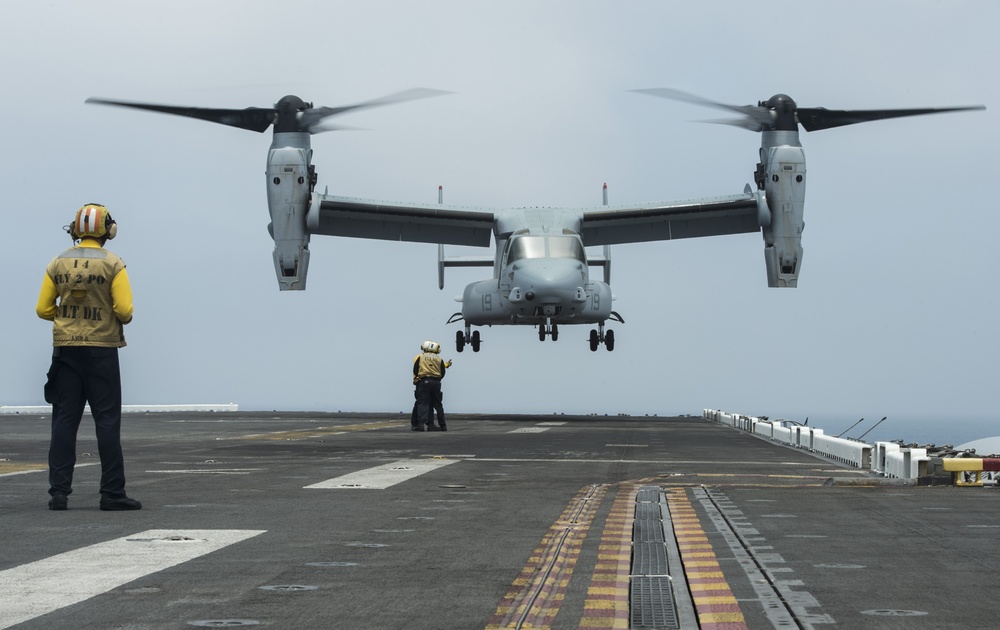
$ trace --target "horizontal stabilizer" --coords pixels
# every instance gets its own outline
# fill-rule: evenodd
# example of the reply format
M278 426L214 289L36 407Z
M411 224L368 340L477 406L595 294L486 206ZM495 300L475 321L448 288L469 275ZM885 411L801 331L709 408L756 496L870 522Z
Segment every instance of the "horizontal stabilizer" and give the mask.
M490 267L494 266L495 261L493 257L456 256L458 257L448 257L442 260L444 267Z
M495 263L494 257L476 256L462 256L444 257L444 244L438 244L438 279L439 289L444 289L444 269L448 267L493 267Z

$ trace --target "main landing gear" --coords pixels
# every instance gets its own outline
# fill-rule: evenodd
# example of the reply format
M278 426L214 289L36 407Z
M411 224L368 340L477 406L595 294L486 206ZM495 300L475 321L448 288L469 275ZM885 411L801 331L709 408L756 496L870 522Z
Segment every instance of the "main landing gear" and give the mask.
M471 326L467 322L464 328L464 333L462 330L456 331L456 351L462 353L466 344L471 345L473 352L480 352L481 339L480 332L471 330ZM449 324L463 320L462 314L459 312L452 315L447 322Z
M605 345L608 351L614 351L615 339L613 330L604 331L604 324L601 323L598 330L591 329L590 334L589 343L591 351L596 351L601 343Z
M605 332L605 326L602 321L598 326L597 330L591 329L589 340L590 350L595 351L598 349L599 345L604 344L608 351L613 351L615 346L615 339L613 330L609 329ZM625 322L617 312L612 311L610 319L623 323Z
M460 330L456 332L456 351L462 353L467 342L471 347L474 353L480 351L481 338L479 330L471 331L470 333L471 326L466 326L465 331Z

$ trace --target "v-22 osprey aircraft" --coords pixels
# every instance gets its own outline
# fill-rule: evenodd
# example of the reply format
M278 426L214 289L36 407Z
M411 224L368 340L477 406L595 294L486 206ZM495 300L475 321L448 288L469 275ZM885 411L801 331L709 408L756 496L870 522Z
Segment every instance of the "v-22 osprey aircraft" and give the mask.
M834 110L798 107L788 95L778 94L753 106L726 105L673 89L659 88L636 92L724 109L739 117L721 121L762 134L754 188L748 184L741 194L678 201L609 206L605 184L603 205L583 209L525 208L484 211L443 204L440 186L438 204L418 204L343 197L318 192L309 135L336 128L323 123L328 118L361 109L443 94L438 90L416 89L348 106L318 108L294 95L284 96L273 108L215 109L152 104L92 98L86 102L141 109L195 118L263 133L273 124L273 139L268 153L266 175L274 263L280 290L305 290L312 234L438 244L438 285L443 290L445 267L492 266L493 277L466 286L461 307L446 323L464 322L464 329L456 330L456 349L461 353L467 344L478 353L483 337L473 326L522 325L537 327L539 340L558 339L560 325L578 324L593 325L588 342L593 352L602 344L610 351L615 347L614 331L606 328L607 320L625 322L612 308L610 245L758 232L763 236L766 275L769 287L796 287L801 267L806 165L797 127L812 131L882 119L985 108L981 106L876 110ZM493 257L445 257L444 245L489 247L492 235L496 247ZM589 266L603 267L603 282L590 277ZM584 246L604 246L602 255L588 257Z

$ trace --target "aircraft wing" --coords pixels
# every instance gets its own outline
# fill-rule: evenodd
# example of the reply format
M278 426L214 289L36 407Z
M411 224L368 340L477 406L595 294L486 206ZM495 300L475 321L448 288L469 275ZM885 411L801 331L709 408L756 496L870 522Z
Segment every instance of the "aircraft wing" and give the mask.
M594 210L584 211L581 227L583 240L589 246L687 238L759 232L761 228L758 218L758 205L756 197L749 191L741 195L697 199L664 203L653 203L630 206L606 206Z
M495 219L494 213L490 211L476 211L465 208L440 204L420 205L315 194L307 219L307 223L310 233L316 234L386 240L474 246L489 246Z

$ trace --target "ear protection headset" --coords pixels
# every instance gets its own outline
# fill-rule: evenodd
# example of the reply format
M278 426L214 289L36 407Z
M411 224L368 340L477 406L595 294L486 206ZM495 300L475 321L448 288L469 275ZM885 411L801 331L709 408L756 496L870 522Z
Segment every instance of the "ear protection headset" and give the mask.
M421 345L421 350L424 352L436 353L440 353L440 346L437 342L431 341L424 341Z
M104 205L93 203L88 203L78 210L73 223L68 226L69 233L75 239L86 237L114 239L117 233L117 225Z

